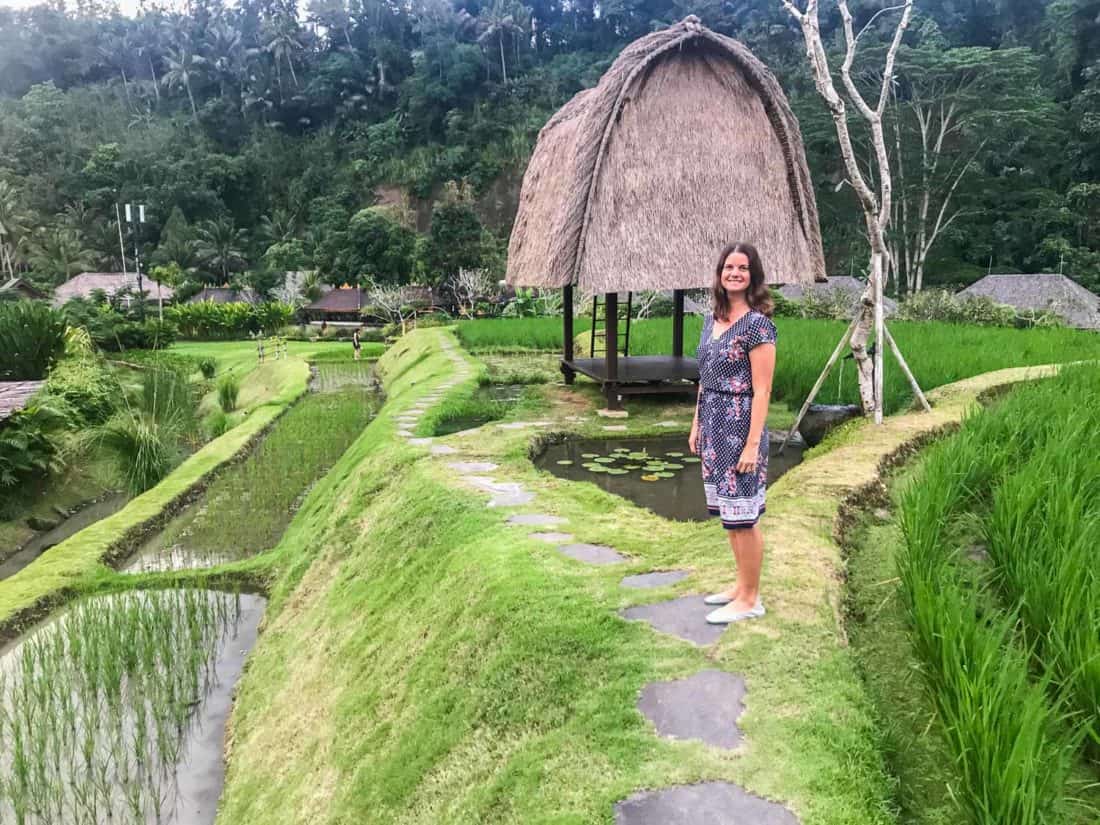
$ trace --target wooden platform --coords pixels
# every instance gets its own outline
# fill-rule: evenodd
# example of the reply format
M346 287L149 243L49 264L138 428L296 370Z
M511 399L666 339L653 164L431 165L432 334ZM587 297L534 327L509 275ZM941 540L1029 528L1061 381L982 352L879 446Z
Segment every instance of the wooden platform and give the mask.
M631 356L619 358L617 362L617 375L613 380L608 377L606 360L602 358L586 358L562 359L562 367L587 376L604 385L613 384L620 394L632 394L694 391L699 375L697 363L694 358L667 356Z

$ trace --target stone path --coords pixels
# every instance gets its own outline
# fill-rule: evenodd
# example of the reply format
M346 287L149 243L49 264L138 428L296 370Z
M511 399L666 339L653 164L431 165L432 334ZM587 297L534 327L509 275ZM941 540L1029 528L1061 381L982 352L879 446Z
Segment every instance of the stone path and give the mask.
M736 723L742 711L746 686L742 677L712 668L672 681L646 684L637 699L637 710L650 720L658 736L698 741L720 749L734 749L743 741ZM708 782L637 793L614 806L617 825L702 825L709 822L736 825L798 825L798 821L786 808L752 795L730 782ZM648 622L653 629L701 647L714 644L727 627L706 624L705 617L712 608L703 603L701 593L619 610L623 619ZM564 531L569 519L547 513L530 511L508 514L504 523L514 527L551 528L527 533L529 539L555 545L558 553L583 564L599 566L620 564L631 560L613 547L576 541L574 535ZM462 483L489 495L488 508L520 507L534 503L536 495L521 483L492 475L503 468L488 460L460 460L447 463ZM427 447L433 456L451 455L459 451L452 446L434 443L434 438L415 437L412 432L421 416L451 387L470 376L470 369L447 338L441 338L441 346L455 367L451 378L395 418L399 433L410 445ZM648 571L624 577L619 584L625 588L639 589L668 587L690 576L686 570ZM500 431L519 431L551 426L551 421L514 421L495 424ZM627 431L626 424L607 424L602 429L613 432ZM657 423L663 427L686 427L686 423L670 420ZM455 435L459 437L486 431L479 428ZM582 416L569 416L566 420L583 420Z
M741 742L741 733L736 723L742 712L745 683L740 676L717 670L704 670L684 679L645 685L638 701L638 710L651 721L659 735L675 739L694 739L719 748L733 749Z
M634 794L615 806L615 825L799 825L797 818L786 808L750 794L738 786L728 782L708 782Z

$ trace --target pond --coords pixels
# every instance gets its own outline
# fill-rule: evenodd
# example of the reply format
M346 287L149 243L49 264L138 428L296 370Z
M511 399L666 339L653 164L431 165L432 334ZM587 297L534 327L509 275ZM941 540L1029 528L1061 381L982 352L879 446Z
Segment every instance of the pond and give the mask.
M589 482L666 518L682 521L704 520L708 518L698 458L689 454L685 435L638 439L570 439L550 446L535 462L537 466L565 479ZM769 483L773 483L792 467L802 461L802 445L789 444L782 455L777 455L781 440L772 439L769 461Z
M261 596L192 589L167 589L94 597L77 602L0 652L0 822L27 825L102 825L109 822L130 825L207 825L213 823L224 779L224 736L234 687L241 674L245 655L253 647L266 602Z
M322 478L368 424L380 403L380 395L353 379L361 364L327 365L326 373L340 388L308 394L277 420L257 448L242 461L220 472L201 498L176 515L163 529L151 537L121 566L125 572L143 572L206 567L246 558L275 546L312 486Z

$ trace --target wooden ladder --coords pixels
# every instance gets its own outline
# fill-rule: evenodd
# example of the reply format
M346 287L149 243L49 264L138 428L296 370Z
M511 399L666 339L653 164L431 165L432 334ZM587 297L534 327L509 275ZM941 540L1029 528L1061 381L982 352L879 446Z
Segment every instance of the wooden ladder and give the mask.
M606 353L606 304L601 304L599 294L595 294L593 298L592 319L590 341L590 358L596 358L596 342L597 338L603 339L603 345L601 349L601 356ZM622 345L621 355L627 358L629 351L629 345L632 302L632 292L628 292L626 307L626 320L624 333L621 337ZM602 307L604 314L600 315Z

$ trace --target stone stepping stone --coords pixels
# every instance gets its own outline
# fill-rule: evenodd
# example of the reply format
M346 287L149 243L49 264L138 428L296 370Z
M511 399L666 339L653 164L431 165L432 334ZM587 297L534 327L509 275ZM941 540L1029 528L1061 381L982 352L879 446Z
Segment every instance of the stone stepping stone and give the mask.
M515 506L530 503L534 498L534 494L527 491L518 483L508 482L498 482L493 479L481 476L466 475L461 478L476 487L493 495L488 506L492 507L503 506Z
M615 805L615 825L800 825L799 820L785 807L750 794L735 784L724 782L706 782L693 785L684 785L660 790L640 792Z
M726 625L710 625L705 620L705 615L715 608L703 604L703 595L696 594L681 597L668 601L628 608L620 611L620 615L629 620L640 620L648 622L655 630L671 635L699 646L705 646L715 643L725 630Z
M517 514L507 518L507 523L511 525L532 526L552 526L565 523L568 519L548 514ZM450 467L456 467L453 463Z
M575 543L558 546L558 551L565 555L578 561L594 565L606 565L620 563L628 560L611 547L582 543Z
M657 422L656 426L665 427L675 427L684 426L680 423L675 421L660 421L662 422Z
M430 450L432 455L443 455L454 454L458 452L456 448L446 445L433 445Z
M628 428L627 425L605 425L601 428L606 431L627 431Z
M489 472L498 469L499 465L489 462L453 462L446 465L451 469L455 470L461 473L478 473Z
M402 428L397 431L399 435L408 438L414 437L414 433L410 430Z
M416 438L409 438L408 443L413 445L420 446L426 446L432 444L434 438L428 437L418 437Z
M681 740L694 739L719 748L732 749L738 746L742 739L741 732L736 723L744 708L745 683L742 677L717 670L705 670L684 679L646 684L638 700L638 710L652 722L660 736Z
M523 429L534 425L532 423L519 421L520 422L514 422L499 424L500 429L512 430Z
M679 582L690 574L686 571L659 571L628 576L622 579L620 583L623 587L642 589L658 588Z

